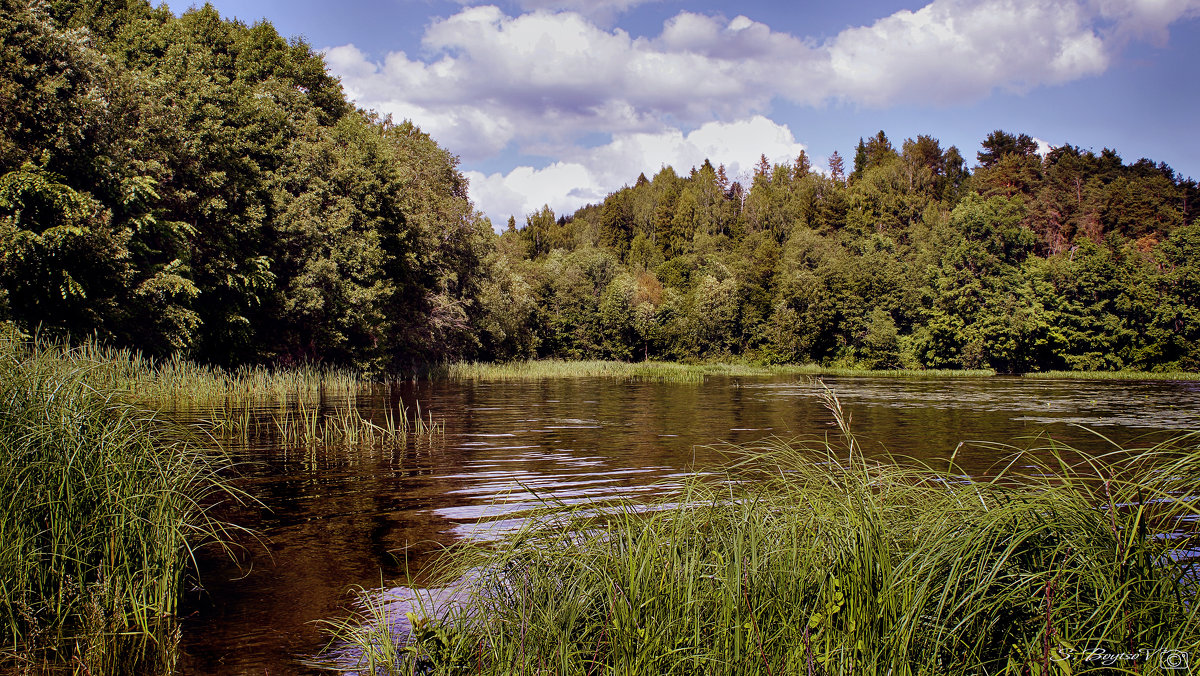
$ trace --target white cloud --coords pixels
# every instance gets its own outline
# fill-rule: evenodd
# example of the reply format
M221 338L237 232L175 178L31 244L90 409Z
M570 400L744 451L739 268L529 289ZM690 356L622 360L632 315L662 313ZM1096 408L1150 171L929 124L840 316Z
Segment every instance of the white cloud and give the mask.
M737 119L766 109L777 88L764 80L801 78L816 87L820 69L798 69L800 63L813 61L810 46L741 17L730 22L684 13L668 22L660 39L633 38L622 30L602 30L577 12L535 12L511 18L494 6L472 7L429 25L422 44L435 58L423 60L395 51L379 63L371 63L364 53L350 45L326 49L327 63L359 105L413 120L467 160L490 155L509 143L566 142L585 133L657 132L678 125L693 127L714 119ZM685 44L701 35L716 37L699 47ZM739 55L752 52L759 61L745 60Z
M767 111L775 98L813 106L832 100L872 106L912 103L953 104L981 99L996 89L1021 91L1103 73L1122 44L1133 38L1161 39L1171 22L1197 13L1200 0L936 0L915 12L901 11L863 27L849 28L823 44L781 32L741 15L729 20L687 12L671 17L655 37L632 37L623 30L603 28L583 13L548 9L581 9L584 0L526 0L523 6L540 9L513 18L494 6L471 7L428 25L422 44L427 53L417 58L398 51L375 63L351 44L326 50L327 62L359 105L413 120L467 160L493 155L510 144L568 143L588 133L658 133L674 127L694 128L708 121L740 119ZM625 9L638 0L608 0L598 6Z
M1096 4L1104 17L1114 23L1113 33L1116 39L1121 40L1146 38L1160 45L1166 42L1169 25L1182 18L1190 18L1200 15L1200 0L1096 0Z
M641 171L652 172L665 163L687 168L707 157L741 167L772 148L796 146L790 131L762 117L777 99L814 107L832 101L880 108L900 103L951 105L979 100L997 89L1020 92L1104 73L1129 40L1165 40L1170 24L1200 14L1200 0L934 0L917 11L900 11L865 26L849 28L823 43L777 30L742 15L731 20L684 11L667 20L657 36L635 37L618 28L603 28L602 14L620 12L645 0L516 0L528 13L513 17L494 6L467 7L426 27L420 55L395 52L376 62L350 44L326 50L326 62L358 105L413 121L468 163L512 149L549 158L547 166L486 175L471 172L473 197L486 214L521 217L548 202L559 214L600 198ZM596 148L579 148L580 139L608 135L612 143Z
M471 195L478 209L487 214L496 228L502 228L511 214L522 224L524 216L548 204L558 214L568 214L589 203L597 203L616 188L629 183L641 172L650 176L669 164L682 174L709 159L715 164L725 164L730 177L750 172L763 154L774 163L791 162L804 148L786 125L779 125L761 116L730 123L709 122L686 134L677 129L654 133L616 134L609 144L593 148L566 150L563 159L538 170L525 165L504 173L465 172L471 183Z
M837 84L836 96L869 105L886 105L897 102L930 102L945 104L981 98L997 87L1020 90L1040 85L1055 84L1102 72L1108 66L1109 54L1093 27L1094 16L1083 6L1054 0L1037 0L1025 2L938 0L915 12L901 11L865 27L846 29L828 46Z

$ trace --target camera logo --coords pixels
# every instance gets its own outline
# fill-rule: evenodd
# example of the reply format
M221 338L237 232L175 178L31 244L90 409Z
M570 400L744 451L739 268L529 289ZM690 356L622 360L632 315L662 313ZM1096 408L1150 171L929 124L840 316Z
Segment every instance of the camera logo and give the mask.
M1181 650L1164 650L1159 653L1159 659L1160 667L1165 670L1188 670L1190 666L1189 661L1189 653Z

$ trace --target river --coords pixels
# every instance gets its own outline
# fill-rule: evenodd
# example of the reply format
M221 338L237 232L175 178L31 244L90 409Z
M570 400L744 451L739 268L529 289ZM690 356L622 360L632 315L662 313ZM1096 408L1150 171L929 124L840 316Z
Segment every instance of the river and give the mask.
M832 417L821 402L822 385L809 378L712 378L701 384L624 382L596 379L560 379L531 382L417 382L356 397L362 415L379 418L390 401L417 402L445 422L444 439L409 443L404 449L287 448L253 445L233 449L240 464L239 486L262 504L217 506L219 514L258 533L244 539L234 558L216 550L199 551L202 590L190 590L184 605L182 674L306 674L300 659L318 652L326 640L318 621L346 617L356 589L393 585L419 574L442 547L466 537L487 537L519 520L523 510L549 500L573 501L653 493L692 471L715 467L725 460L720 443L837 435ZM1052 439L1092 452L1102 452L1110 443L1152 443L1168 431L1200 429L1200 382L1034 380L1011 377L945 379L828 377L823 382L839 396L864 451L884 456L885 450L936 464L959 447L956 463L967 472L983 474L1007 452L995 442L1035 448ZM332 411L346 400L323 401Z

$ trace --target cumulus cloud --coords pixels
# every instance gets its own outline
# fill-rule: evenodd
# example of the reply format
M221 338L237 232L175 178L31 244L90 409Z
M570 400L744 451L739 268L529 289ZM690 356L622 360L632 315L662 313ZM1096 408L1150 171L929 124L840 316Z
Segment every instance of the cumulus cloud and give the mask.
M816 88L822 75L819 69L803 69L797 65L814 61L810 45L743 18L729 22L684 12L667 23L661 38L634 38L620 29L604 30L578 13L539 11L511 18L494 6L472 7L429 25L422 46L436 57L426 60L395 51L380 62L370 62L364 53L351 45L326 49L326 61L358 104L412 120L468 160L492 154L512 142L568 141L581 135L598 131L609 133L658 132L673 126L693 127L715 119L739 119L764 110L776 93L775 85L762 86L765 80L781 77ZM752 50L757 61L739 57Z
M852 27L822 42L780 31L742 15L729 19L683 11L667 20L658 34L640 37L603 25L602 14L619 12L646 0L515 0L529 12L513 17L494 6L467 7L426 27L419 55L395 51L377 62L350 44L325 50L326 62L358 105L412 120L468 163L513 149L550 158L543 168L524 167L505 174L473 174L473 195L487 213L523 214L548 202L557 212L598 198L627 180L633 165L653 170L663 162L691 165L697 147L713 158L769 149L763 135L774 100L817 106L833 101L875 107L908 104L951 105L976 101L997 90L1020 92L1101 74L1130 40L1165 41L1171 23L1200 14L1200 0L935 0L916 11L902 10L866 26ZM600 133L613 140L600 148L579 149L577 143Z
M375 62L351 44L326 50L327 63L359 105L413 120L468 160L490 156L513 143L568 142L587 133L658 133L670 127L694 128L708 121L741 119L767 111L774 99L815 106L833 100L871 106L916 103L952 104L980 99L998 88L1017 92L1103 73L1121 46L1130 39L1161 39L1171 22L1197 14L1200 0L935 0L917 11L902 10L866 26L849 28L822 44L789 34L739 15L731 20L687 12L671 17L656 37L633 37L621 29L606 29L580 11L550 11L582 8L583 0L524 0L534 11L513 17L494 6L470 7L428 25L419 57L396 51ZM638 0L610 0L595 6L622 9Z
M786 125L780 125L761 115L729 123L709 122L686 134L676 129L655 133L616 134L610 143L592 148L566 150L564 159L539 169L523 166L506 173L466 172L476 206L488 216L496 227L502 227L511 214L521 223L524 216L548 205L558 214L570 213L589 203L597 203L615 188L632 182L639 172L651 176L665 166L672 166L682 174L709 159L715 164L724 164L730 177L750 173L762 154L774 163L792 162L804 148Z
M1019 90L1046 84L1055 84L1102 72L1108 65L1109 53L1093 26L1094 16L1083 6L1067 2L969 2L939 0L915 12L902 10L867 27L846 29L828 47L836 84L835 96L875 106L904 101L947 103L981 98L997 87Z

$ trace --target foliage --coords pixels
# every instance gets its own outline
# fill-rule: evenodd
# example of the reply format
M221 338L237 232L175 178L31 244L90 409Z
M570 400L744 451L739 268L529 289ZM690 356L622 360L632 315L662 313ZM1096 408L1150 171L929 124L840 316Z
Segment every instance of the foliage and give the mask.
M160 357L178 354L217 364L314 361L398 371L420 362L473 353L481 312L478 302L490 229L471 207L455 158L408 122L398 124L353 109L318 55L304 42L283 40L267 22L250 26L222 19L209 5L179 15L141 0L120 3L5 1L0 34L4 55L0 69L0 279L4 313L26 331L77 338L92 335Z
M991 369L1008 373L1066 370L1188 371L1200 365L1194 241L1194 182L1146 159L1127 165L1110 149L1097 155L1066 144L1040 156L1030 136L996 131L985 140L974 175L967 171L961 152L927 135L905 140L898 151L882 131L859 144L849 176L812 172L806 156L773 167L764 156L744 187L707 162L684 177L669 167L565 218L544 211L530 216L527 226L500 239L524 238L536 248L498 247L512 308L523 308L519 324L508 307L487 306L487 312L506 318L504 336L521 335L518 345L484 339L481 356L494 359L740 360L771 364L804 363L863 368ZM602 279L587 271L604 259Z

